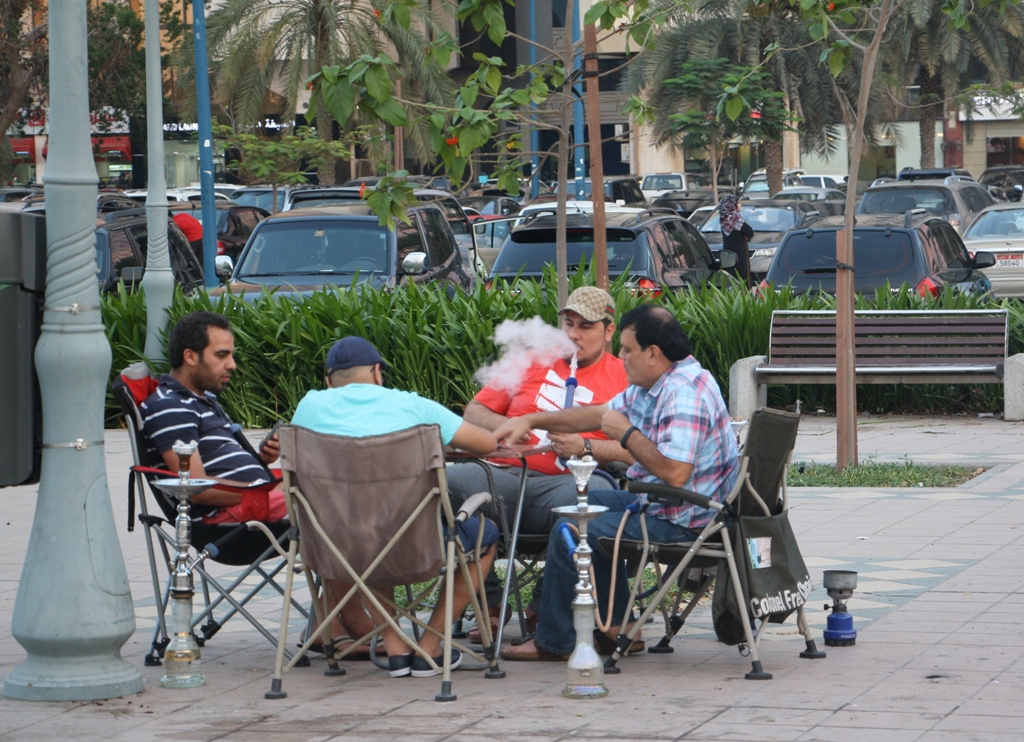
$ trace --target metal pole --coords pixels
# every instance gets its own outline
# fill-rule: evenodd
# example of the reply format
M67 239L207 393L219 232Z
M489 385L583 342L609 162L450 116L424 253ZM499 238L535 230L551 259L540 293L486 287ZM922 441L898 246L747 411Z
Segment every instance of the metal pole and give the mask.
M209 86L209 70L206 43L204 0L193 0L193 23L195 54L195 67L200 169L200 181L202 201L203 249L202 259L206 284L210 287L216 286L219 282L216 275L215 262L217 248L216 213L214 195L214 167L213 163L211 110Z
M530 193L531 202L539 196L539 166L540 162L539 149L539 132L535 126L530 131L531 168ZM529 14L530 18L529 25L529 57L531 69L537 65L537 24L536 19L537 13L536 0L529 0ZM530 106L536 111L536 105Z
M591 167L592 194L604 194L603 161L600 108L599 75L596 32L594 25L587 25L584 29L584 76L586 80L587 116L590 135L589 144ZM593 256L596 286L607 292L609 283L608 271L605 205L603 197L593 197L594 250Z
M11 698L42 701L88 701L142 692L144 682L137 669L120 657L120 648L135 631L135 619L126 570L115 531L104 462L103 427L105 394L111 363L111 350L104 334L96 272L95 234L97 178L90 139L86 5L79 0L49 0L50 91L49 156L45 177L47 240L47 279L43 325L35 356L43 409L43 451L39 491L32 529L12 618L12 635L29 652L26 660L5 679L4 694Z
M586 153L584 145L585 136L582 91L578 82L572 86L573 100L573 131L574 147L573 151L575 167L576 200L585 200ZM573 0L574 10L574 17L572 25L572 39L573 71L578 75L581 68L581 59L578 53L578 46L580 39L580 28L582 24L582 17L579 0ZM594 200L597 200L596 190ZM599 197L603 198L603 191Z
M173 296L174 282L169 260L167 236L168 228L168 205L164 167L163 122L162 112L163 96L161 61L159 0L145 0L146 62L147 147L149 160L146 206L148 239L146 269L142 283L145 290L147 314L146 357L151 363L166 361L161 335L167 328ZM155 43L147 43L152 38Z

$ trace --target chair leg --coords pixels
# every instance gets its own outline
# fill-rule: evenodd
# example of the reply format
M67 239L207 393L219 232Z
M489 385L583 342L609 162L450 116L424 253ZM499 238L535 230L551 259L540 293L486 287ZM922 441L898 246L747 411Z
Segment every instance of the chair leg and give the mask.
M723 529L721 533L735 597L743 613L743 624L746 643L749 648L752 668L750 672L745 674L745 678L749 680L771 680L773 675L763 670L756 644L750 626L750 618L747 612L745 599L740 583L738 570L734 556L730 537L727 529Z
M436 702L454 702L458 697L452 692L451 675L452 626L453 616L454 580L458 578L455 571L455 540L459 537L454 527L449 529L447 544L447 553L445 579L445 595L444 642L442 679L441 690L435 697Z
M278 638L274 672L271 690L265 694L265 698L273 700L287 698L287 693L282 690L282 676L287 638L289 616L291 605L291 595L293 584L295 560L297 548L297 539L293 539L289 545L289 553L286 576L285 597L283 601L281 619Z
M826 652L817 649L816 644L811 634L809 626L807 622L803 604L797 610L797 622L798 628L804 636L806 645L806 649L799 654L800 658L811 659L822 659L826 657Z

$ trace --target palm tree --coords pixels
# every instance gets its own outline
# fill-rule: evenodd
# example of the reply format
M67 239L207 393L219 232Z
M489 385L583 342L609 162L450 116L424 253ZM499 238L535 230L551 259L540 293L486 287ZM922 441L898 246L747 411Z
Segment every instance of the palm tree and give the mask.
M687 60L727 58L738 64L753 67L764 64L776 91L783 93L792 113L797 118L802 150L832 156L836 151L836 136L843 127L850 129L854 122L860 72L859 61L854 59L837 79L819 61L823 46L812 41L799 14L786 0L776 0L754 6L746 0L705 0L690 10L679 15L664 26L656 38L652 49L642 52L631 70L627 85L632 93L643 93L656 112L652 128L659 143L674 141L670 115L679 112L682 103L665 84ZM872 92L869 125L866 129L869 141L876 145L888 130L884 123L889 117L888 96L880 89ZM781 139L765 142L765 159L770 192L781 190L782 152ZM765 48L775 42L779 49L766 58Z
M1024 8L1015 4L974 7L968 27L963 29L954 28L942 10L942 0L910 0L900 21L902 28L898 36L904 43L891 49L894 65L900 68L907 85L917 81L920 87L920 123L921 167L935 167L935 122L942 114L943 98L952 99L974 82L973 74L980 65L989 83L999 84L1007 80L1019 81L1024 73Z
M390 16L381 21L381 11L365 0L230 0L209 14L207 21L207 43L216 67L215 95L236 127L250 126L261 121L270 100L277 96L283 117L289 120L296 112L297 96L308 76L325 66L349 64L363 55L389 54L397 63L395 73L401 82L402 98L412 104L429 102L444 106L452 99L454 87L450 78L431 58L427 37L440 33L430 11L420 8L414 11L407 29ZM432 159L429 136L422 120L409 111L411 124L404 132L405 149L416 159L424 162ZM318 109L315 123L319 137L333 141L333 121L323 106ZM342 127L349 131L364 123L356 116ZM333 172L321 174L321 182L334 182ZM177 58L187 60L191 56L187 48ZM283 96L273 95L272 86L284 91Z

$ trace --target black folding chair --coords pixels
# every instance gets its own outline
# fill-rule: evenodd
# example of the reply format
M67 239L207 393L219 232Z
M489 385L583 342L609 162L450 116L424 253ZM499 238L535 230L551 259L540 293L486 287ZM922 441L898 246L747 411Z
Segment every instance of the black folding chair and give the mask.
M192 543L196 553L194 571L200 578L204 608L192 617L192 630L201 647L235 615L241 615L265 638L276 647L278 639L245 606L268 586L284 596L284 589L275 578L287 563L280 555L287 552L288 541L296 532L288 521L259 524L205 524L201 519L211 508L192 504ZM142 421L138 406L147 396L141 392L149 386L137 382L149 376L149 369L143 364L135 364L114 380L112 391L122 410L129 437L134 465L129 473L128 512L128 531L134 531L136 518L144 527L157 616L151 647L145 658L146 666L159 666L169 640L165 614L168 605L173 558L172 553L176 548L174 522L177 517L177 503L160 490L151 486L153 480L169 476L163 461L154 460L142 429ZM213 577L204 566L207 561L244 568L229 581ZM159 577L157 547L168 577L164 580ZM235 435L240 444L257 455L239 430ZM254 574L259 579L252 588L243 583ZM293 601L294 607L308 619L308 610ZM155 513L150 512L149 501L157 505ZM267 543L270 536L275 543Z

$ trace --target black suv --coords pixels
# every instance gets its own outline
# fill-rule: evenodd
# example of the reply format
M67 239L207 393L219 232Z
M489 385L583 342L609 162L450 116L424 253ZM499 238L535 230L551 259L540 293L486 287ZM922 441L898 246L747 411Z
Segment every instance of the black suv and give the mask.
M921 295L938 295L945 286L952 286L961 292L982 295L991 291L991 282L980 269L993 266L996 260L990 253L979 252L972 258L957 233L947 221L920 210L903 216L857 215L854 231L854 290L860 293L872 292L888 283L894 294L906 283ZM807 228L790 231L783 240L767 273L766 282L780 288L790 282L794 290L834 293L836 284L836 232L844 227L844 217L824 217Z
M605 176L603 186L606 199L620 206L646 208L648 204L639 184L634 176ZM593 186L590 178L584 178L585 197L581 200L592 200ZM567 192L569 200L576 200L576 184L574 179L569 179L567 183ZM553 193L557 194L557 188Z
M114 211L98 217L96 235L96 258L101 292L113 292L117 290L119 280L123 280L127 288L133 288L141 282L147 260L148 228L146 216L137 210ZM203 269L185 237L172 219L168 218L168 246L171 269L176 281L187 293L204 284Z
M606 215L607 250L609 276L613 279L629 271L629 286L639 290L655 292L663 288L673 290L704 283L723 267L694 227L682 218L661 210L636 213L610 213ZM536 279L542 276L545 265L554 265L556 260L556 216L545 210L513 230L498 254L488 278L489 282L499 278L509 280L519 275L525 278ZM584 261L591 265L594 246L593 214L568 214L567 219L567 261L570 269ZM734 258L728 253L726 260Z
M356 200L323 207L296 209L271 216L258 224L242 252L229 280L230 291L237 293L258 294L263 287L279 289L279 293L308 293L318 289L348 286L358 277L358 282L390 288L405 282L445 282L453 289L472 290L472 279L463 265L457 243L442 210L432 203L421 203L407 209L409 224L399 220L394 231L380 225L377 217L364 202Z

